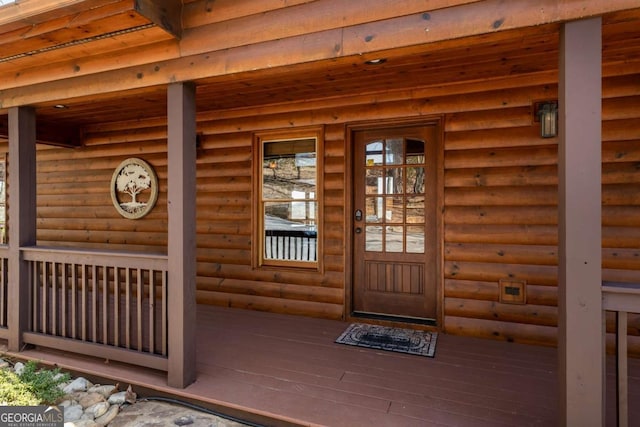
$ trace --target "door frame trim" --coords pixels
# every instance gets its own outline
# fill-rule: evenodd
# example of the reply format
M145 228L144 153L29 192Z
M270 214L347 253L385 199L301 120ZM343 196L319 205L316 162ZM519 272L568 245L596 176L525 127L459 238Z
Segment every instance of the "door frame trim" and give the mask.
M436 279L437 283L436 292L436 328L444 331L444 186L444 127L445 119L444 115L432 115L418 118L408 118L355 122L347 124L345 128L345 204L344 220L345 228L345 294L343 308L343 316L346 321L362 321L363 315L354 314L353 307L353 276L354 272L353 265L354 242L353 235L354 220L352 215L354 203L354 176L355 162L354 148L355 144L354 135L356 131L413 126L436 126L436 133L438 137L436 151L436 181L436 258ZM410 318L402 321L393 321L373 316L367 318L367 322L390 325L405 326L409 323L417 328L434 328L426 326L423 321L412 323Z

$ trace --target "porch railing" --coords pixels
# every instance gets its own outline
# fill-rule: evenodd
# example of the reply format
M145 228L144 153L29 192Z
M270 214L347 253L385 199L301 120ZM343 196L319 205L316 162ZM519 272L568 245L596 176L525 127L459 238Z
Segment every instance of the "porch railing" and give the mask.
M56 248L30 247L21 249L23 259L29 263L31 309L29 330L22 335L25 343L48 347L146 366L161 370L167 370L167 257L162 255L62 249Z
M616 313L616 376L617 425L621 427L628 427L628 387L627 348L627 313L640 313L640 283L627 283L603 282L602 290L603 306L603 310L612 311Z
M269 259L282 260L311 261L317 261L317 234L315 231L265 230L265 257Z

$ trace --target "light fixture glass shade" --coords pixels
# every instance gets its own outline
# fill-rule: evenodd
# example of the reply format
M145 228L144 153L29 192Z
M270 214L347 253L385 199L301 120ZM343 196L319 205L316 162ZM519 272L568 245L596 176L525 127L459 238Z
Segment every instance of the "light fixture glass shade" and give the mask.
M553 103L546 103L541 106L539 111L541 130L541 138L549 138L557 136L557 104Z

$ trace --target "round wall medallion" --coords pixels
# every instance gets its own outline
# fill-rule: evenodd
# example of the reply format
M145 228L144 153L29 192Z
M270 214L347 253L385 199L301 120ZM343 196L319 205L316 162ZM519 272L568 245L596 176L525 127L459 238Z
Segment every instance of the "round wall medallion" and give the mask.
M143 160L136 158L129 158L121 163L114 171L111 181L111 196L113 204L116 209L123 217L131 219L138 219L143 217L149 213L153 208L157 200L158 194L158 181L156 173L150 165Z

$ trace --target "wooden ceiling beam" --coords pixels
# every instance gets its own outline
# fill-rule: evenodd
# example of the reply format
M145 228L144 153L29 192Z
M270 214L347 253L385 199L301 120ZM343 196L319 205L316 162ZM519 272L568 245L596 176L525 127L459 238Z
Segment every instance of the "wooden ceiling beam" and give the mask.
M0 9L0 33L12 30L27 25L35 25L71 14L80 13L96 7L112 4L120 0L22 0L6 6Z
M71 148L77 148L82 146L81 132L76 126L56 124L42 121L38 121L36 129L36 143ZM0 139L9 139L8 122L8 116L0 116Z
M562 22L617 10L638 9L637 0L573 2L559 2L555 0L540 0L536 3L487 0L462 5L354 26L315 32L209 52L210 45L201 41L210 39L207 31L185 32L181 47L185 44L193 48L191 55L94 74L67 78L28 86L0 90L0 110L8 107L55 101L167 84L177 81L189 81L252 71L263 71L326 60L330 60L333 64L358 60L394 49L431 46L450 41L458 41L461 45L469 42L464 39L471 36L481 36L548 23ZM197 35L200 40L199 48L190 37ZM304 13L304 6L299 6L297 13Z
M182 37L182 0L135 0L135 10L143 16L178 39Z

